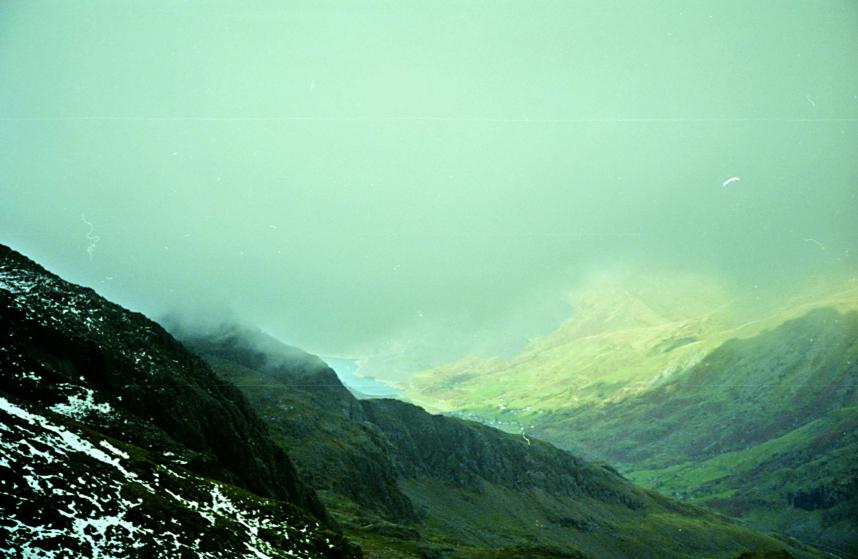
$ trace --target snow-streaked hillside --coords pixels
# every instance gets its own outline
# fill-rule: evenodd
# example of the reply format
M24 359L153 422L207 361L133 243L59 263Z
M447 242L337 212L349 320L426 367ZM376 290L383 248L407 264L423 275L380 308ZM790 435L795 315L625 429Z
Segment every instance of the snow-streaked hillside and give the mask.
M94 291L71 284L0 244L0 475L0 555L11 557L41 558L114 557L271 557L355 557L359 552L340 537L314 492L298 478L286 453L274 444L262 423L236 389L218 379L205 365L155 323L99 297Z

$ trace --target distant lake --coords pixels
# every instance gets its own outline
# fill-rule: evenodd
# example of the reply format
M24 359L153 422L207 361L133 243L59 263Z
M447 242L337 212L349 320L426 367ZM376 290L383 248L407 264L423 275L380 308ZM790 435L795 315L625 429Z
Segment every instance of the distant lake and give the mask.
M399 388L386 384L374 378L357 374L359 367L357 360L345 358L326 357L321 358L334 370L341 381L349 388L364 395L378 397L393 397L401 391Z

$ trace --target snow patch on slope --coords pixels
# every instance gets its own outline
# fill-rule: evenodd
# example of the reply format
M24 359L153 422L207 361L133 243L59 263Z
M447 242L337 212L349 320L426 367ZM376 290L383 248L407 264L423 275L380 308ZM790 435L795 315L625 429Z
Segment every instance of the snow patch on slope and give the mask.
M321 528L317 523L293 525L270 508L246 506L245 500L233 498L225 485L184 472L180 473L162 465L143 464L156 472L138 471L129 453L104 439L93 442L91 438L0 396L0 503L19 503L11 510L0 515L0 555L44 558L85 556L96 558L127 557L131 553L208 558L223 557L224 550L208 550L205 545L212 539L208 530L230 526L239 536L228 556L258 559L277 557L314 558L320 544L330 545L328 538L315 533ZM178 507L185 512L180 517L155 517L150 506L153 499L167 500L170 511ZM193 514L204 520L202 524L192 521ZM273 534L277 546L270 542Z

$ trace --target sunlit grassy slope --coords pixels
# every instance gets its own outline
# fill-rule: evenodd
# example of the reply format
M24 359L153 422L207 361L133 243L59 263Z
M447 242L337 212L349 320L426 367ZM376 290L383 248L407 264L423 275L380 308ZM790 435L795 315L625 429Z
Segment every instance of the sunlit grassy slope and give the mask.
M853 283L827 293L795 297L752 313L729 299L723 290L699 278L641 281L633 285L613 282L579 293L574 300L575 314L553 334L532 340L525 350L509 360L469 358L414 376L404 395L435 410L476 419L507 430L537 436L588 456L610 461L643 485L746 519L758 528L779 530L842 551L858 544L858 465L858 443L854 434L858 421L858 312L858 287Z
M511 359L483 358L472 356L426 371L414 373L405 384L404 397L433 410L443 411L491 409L538 413L592 403L620 400L665 382L698 362L711 351L729 339L749 337L801 315L814 308L858 309L858 285L848 284L842 289L821 297L801 296L753 314L742 309L714 282L698 275L678 278L652 278L630 281L607 281L593 288L583 290L572 297L574 315L551 334L531 340L525 349Z

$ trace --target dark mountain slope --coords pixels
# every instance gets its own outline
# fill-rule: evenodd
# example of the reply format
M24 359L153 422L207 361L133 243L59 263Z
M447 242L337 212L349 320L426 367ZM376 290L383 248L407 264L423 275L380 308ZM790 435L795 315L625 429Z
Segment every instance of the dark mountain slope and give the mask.
M608 467L590 464L543 442L500 432L473 422L432 415L415 406L393 400L357 400L339 384L334 373L311 358L292 367L282 366L281 352L294 356L295 349L283 346L259 332L228 328L209 336L184 337L189 346L206 358L216 372L240 386L283 443L289 446L301 472L322 469L326 475L311 477L333 513L370 557L641 557L734 557L743 551L788 549L797 556L814 556L814 552L748 531L711 512L681 504L635 487ZM379 462L376 470L367 470L360 461L332 459L329 452L340 444L354 457L366 452ZM392 502L400 503L405 496L411 505L401 510L418 512L398 516ZM333 485L331 478L345 481Z
M536 489L567 497L591 497L637 509L644 508L643 495L637 493L611 470L594 466L540 441L512 436L473 422L429 414L417 406L393 400L367 400L361 402L367 411L368 419L382 430L391 444L391 458L399 477L411 479L430 477L442 480L460 487L470 487L483 481L522 491Z
M335 373L321 360L252 330L226 327L205 337L195 336L174 324L169 327L191 348L204 357L221 376L241 387L253 403L261 416L267 420L272 433L297 461L303 479L308 479L318 491L331 491L347 498L390 521L399 522L415 521L418 517L409 499L398 489L394 472L390 465L388 444L382 432L366 420L363 407L340 382Z
M2 470L4 482L10 480L13 490L2 495L6 535L15 534L15 523L29 522L37 528L41 513L59 493L51 489L52 483L66 492L105 489L95 500L106 499L110 491L129 492L144 500L138 513L157 519L183 505L196 490L211 494L215 486L254 501L271 512L283 506L307 526L317 525L306 513L329 525L329 516L311 488L301 482L283 448L272 441L266 427L238 390L215 376L204 362L192 354L154 322L111 303L89 290L66 282L7 247L0 245L0 395L4 401ZM105 453L100 439L122 447L142 476L170 473L192 480L173 497L148 483L129 478L127 462ZM70 514L54 518L52 537L58 540L86 540L86 534L71 534L87 519L78 517L73 507ZM243 550L253 532L232 515L223 546ZM22 485L20 477L30 461L36 470ZM338 543L333 549L342 555L347 550ZM99 449L100 454L94 461L90 446ZM42 476L56 480L43 486ZM157 523L146 525L157 533ZM198 532L189 527L188 537Z

